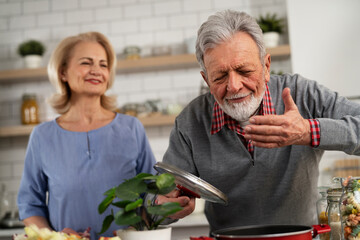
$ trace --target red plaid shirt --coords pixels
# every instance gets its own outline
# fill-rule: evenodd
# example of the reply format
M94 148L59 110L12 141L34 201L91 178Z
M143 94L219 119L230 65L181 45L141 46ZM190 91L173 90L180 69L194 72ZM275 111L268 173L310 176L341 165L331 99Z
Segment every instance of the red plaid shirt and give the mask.
M239 122L228 115L224 112L216 101L215 102L213 109L212 119L211 134L215 134L220 131L226 123L227 127L238 134L241 140L251 155L253 156L254 151L254 147L251 140L247 140L244 138L245 130L240 126ZM266 83L266 88L264 96L257 115L276 115L275 108L274 109L268 86ZM308 119L310 124L311 132L311 147L317 147L320 142L320 127L318 119Z

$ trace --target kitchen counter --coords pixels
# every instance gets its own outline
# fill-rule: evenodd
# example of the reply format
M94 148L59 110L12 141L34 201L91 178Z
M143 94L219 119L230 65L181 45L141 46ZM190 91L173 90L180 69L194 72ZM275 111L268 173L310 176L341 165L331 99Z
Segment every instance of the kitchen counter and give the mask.
M20 234L24 233L24 229L22 228L0 228L0 240L11 240L13 235L16 234Z
M193 213L185 218L181 219L177 222L170 225L172 228L172 240L183 240L187 239L188 240L190 236L204 236L209 234L209 226L206 218L203 213ZM4 229L0 228L0 240L11 240L14 233L15 234L19 234L24 233L23 228L18 228Z

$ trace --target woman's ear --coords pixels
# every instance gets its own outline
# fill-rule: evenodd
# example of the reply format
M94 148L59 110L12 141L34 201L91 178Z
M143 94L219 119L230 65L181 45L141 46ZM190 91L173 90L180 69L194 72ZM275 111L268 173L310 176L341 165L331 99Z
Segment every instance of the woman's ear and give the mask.
M66 73L64 69L62 69L59 74L61 82L62 81L63 82L67 82L66 75Z

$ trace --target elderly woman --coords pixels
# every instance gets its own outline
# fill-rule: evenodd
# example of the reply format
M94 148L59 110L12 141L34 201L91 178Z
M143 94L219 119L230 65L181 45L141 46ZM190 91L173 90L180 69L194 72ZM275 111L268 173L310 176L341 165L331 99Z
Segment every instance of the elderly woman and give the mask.
M103 193L108 189L121 183L124 179L128 179L142 172L153 173L153 167L155 160L142 125L136 118L120 114L114 112L115 106L115 99L109 97L104 94L112 85L114 80L116 61L115 53L108 39L102 34L95 32L89 32L64 39L53 52L48 67L48 72L51 83L57 88L58 93L54 94L50 100L50 105L61 115L55 119L41 124L35 127L30 137L25 159L25 165L18 196L18 204L20 217L26 225L34 224L40 227L71 233L78 232L83 232L90 226L92 239L98 239L96 232L100 232L103 219L108 213L100 216L97 211L97 206L103 199ZM111 236L113 231L120 226L112 226L103 236Z

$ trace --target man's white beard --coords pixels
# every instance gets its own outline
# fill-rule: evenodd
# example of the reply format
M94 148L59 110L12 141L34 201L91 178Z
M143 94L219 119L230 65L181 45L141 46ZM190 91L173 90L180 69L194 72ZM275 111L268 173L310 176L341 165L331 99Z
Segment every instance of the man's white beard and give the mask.
M262 100L265 93L265 86L264 89L263 93L258 96L260 97L255 97L253 93L251 93L251 98L248 100L244 102L230 104L229 102L225 100L223 105L219 103L219 104L223 111L234 119L240 122L247 122L251 116L255 114L257 111L260 105ZM233 98L244 97L244 95L242 94L237 94L230 97Z

